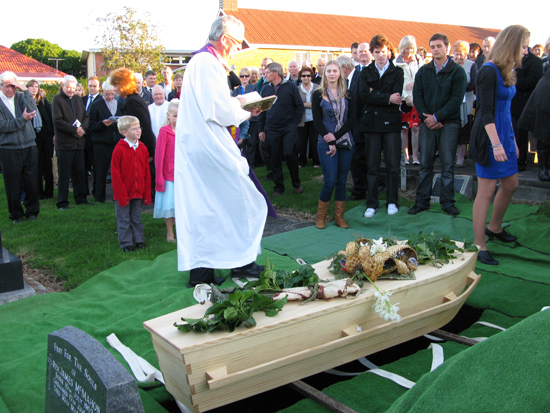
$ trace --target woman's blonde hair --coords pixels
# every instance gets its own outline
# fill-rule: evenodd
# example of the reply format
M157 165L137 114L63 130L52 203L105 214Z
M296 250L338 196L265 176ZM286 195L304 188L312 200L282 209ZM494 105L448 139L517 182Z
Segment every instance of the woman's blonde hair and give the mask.
M329 87L328 80L326 75L327 69L329 65L334 65L339 68L340 74L337 84L338 92L338 96L344 97L348 98L348 91L345 84L342 70L340 66L335 59L327 62L324 69L322 77L321 84L322 95L328 97L327 92L327 88Z
M524 26L518 25L513 25L507 27L499 33L493 46L488 56L488 60L493 62L500 70L504 85L508 87L516 84L516 73L514 69L520 68L523 55L522 50L523 42L530 37L530 32Z
M137 87L134 72L126 68L118 68L112 72L109 79L112 86L118 86L120 91L126 96L130 95L137 92Z

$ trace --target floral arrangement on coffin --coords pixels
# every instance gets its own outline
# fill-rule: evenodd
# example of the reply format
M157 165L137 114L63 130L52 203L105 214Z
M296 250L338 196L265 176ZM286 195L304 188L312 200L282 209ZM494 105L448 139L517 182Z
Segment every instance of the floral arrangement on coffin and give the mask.
M373 240L364 238L361 238L346 244L346 250L342 250L333 256L332 262L329 268L331 272L337 276L351 276L358 279L365 277L374 283L381 275L397 272L397 276L390 277L392 278L407 279L414 278L414 272L418 266L418 256L415 250L403 241L398 241L394 238Z
M335 254L329 269L336 276L350 276L358 280L365 278L372 284L375 289L374 293L376 301L373 306L376 312L387 321L394 320L400 323L401 317L398 313L400 303L392 304L390 300L391 292L387 292L377 286L374 282L381 276L398 272L390 278L409 279L414 279L414 272L418 267L418 257L416 251L403 241L398 241L394 238L374 240L363 238L347 243L346 248Z

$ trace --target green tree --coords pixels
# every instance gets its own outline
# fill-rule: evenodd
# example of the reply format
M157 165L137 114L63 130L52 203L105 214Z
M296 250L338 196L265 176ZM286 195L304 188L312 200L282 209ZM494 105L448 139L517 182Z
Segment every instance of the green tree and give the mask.
M58 58L65 59L58 62L58 68L59 70L77 77L86 77L86 67L80 60L80 52L73 50L64 50L58 45L43 39L30 39L30 38L13 44L10 48L16 51L40 62L55 68L57 62L47 59L52 58Z
M110 12L106 17L97 19L102 34L95 40L104 45L101 49L103 53L103 70L110 71L120 67L125 67L136 72L144 73L149 67L158 72L163 66L161 59L164 48L160 43L156 31L156 27L139 18L135 9L124 6L124 14L118 15ZM145 20L150 19L150 13L145 13Z

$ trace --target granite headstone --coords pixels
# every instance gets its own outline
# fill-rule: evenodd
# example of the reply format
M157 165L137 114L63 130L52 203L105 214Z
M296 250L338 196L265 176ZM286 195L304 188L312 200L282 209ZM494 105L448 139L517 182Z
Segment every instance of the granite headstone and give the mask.
M45 413L83 412L144 412L139 393L134 378L105 347L91 336L72 326L68 326L48 335L48 345L46 397Z
M24 281L22 269L22 261L5 248L2 245L1 233L0 235L0 293L20 290L24 288Z

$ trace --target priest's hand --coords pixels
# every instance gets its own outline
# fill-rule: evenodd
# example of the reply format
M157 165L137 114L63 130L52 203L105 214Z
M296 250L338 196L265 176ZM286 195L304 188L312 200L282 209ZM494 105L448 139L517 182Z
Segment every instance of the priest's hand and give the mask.
M259 132L258 136L260 141L263 142L265 142L265 132Z

